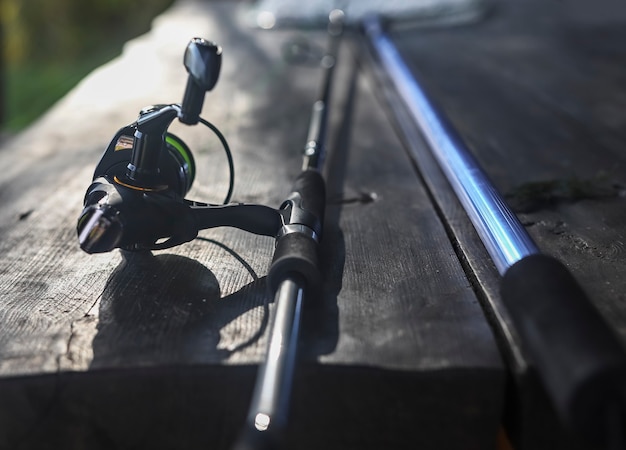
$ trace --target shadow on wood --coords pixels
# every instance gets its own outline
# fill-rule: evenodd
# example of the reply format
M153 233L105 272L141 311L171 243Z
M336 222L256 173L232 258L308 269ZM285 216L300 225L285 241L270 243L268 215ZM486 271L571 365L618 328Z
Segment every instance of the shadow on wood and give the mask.
M218 362L253 343L262 335L268 320L268 298L264 277L260 279L247 263L234 252L221 244L209 240L208 244L218 245L231 253L253 277L254 281L231 295L221 298L219 282L213 273L198 261L178 255L124 252L124 258L109 278L101 300L97 335L93 342L94 357L91 368L164 364L201 363ZM261 308L262 320L247 323L238 342L220 343L220 329L253 308Z

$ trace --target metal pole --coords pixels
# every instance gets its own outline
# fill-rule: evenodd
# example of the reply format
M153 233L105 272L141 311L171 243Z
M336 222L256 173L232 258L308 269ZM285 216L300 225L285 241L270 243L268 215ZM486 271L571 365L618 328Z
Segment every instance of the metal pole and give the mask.
M286 409L292 382L296 354L295 350L297 343L303 294L302 280L288 278L280 284L275 296L276 311L270 334L265 361L259 369L252 402L249 408L247 422L260 432L264 432L272 428L283 428L286 419L284 415Z
M626 423L626 354L619 340L594 307L575 279L561 262L541 253L519 221L490 182L453 128L434 106L405 63L394 45L384 32L378 18L369 18L364 24L366 33L381 65L403 99L412 117L428 143L431 151L459 199L501 275L501 298L561 419L573 432L598 448L619 448L623 446Z
M436 159L462 204L501 275L511 266L525 257L539 252L538 248L515 215L490 182L461 139L434 106L404 62L396 48L382 29L380 22L376 17L370 17L364 23L366 33L386 70L398 90L415 122L419 124L420 128Z

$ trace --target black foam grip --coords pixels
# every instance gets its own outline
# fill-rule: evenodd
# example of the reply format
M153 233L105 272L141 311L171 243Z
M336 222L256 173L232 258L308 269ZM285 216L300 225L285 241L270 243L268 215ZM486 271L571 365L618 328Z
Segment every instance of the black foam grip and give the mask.
M298 192L302 199L302 203L301 207L316 217L321 225L323 224L326 198L325 183L321 174L315 170L304 170L296 179L293 186L293 192Z
M268 277L268 281L272 292L276 292L280 283L291 274L298 274L302 276L309 287L315 288L319 285L321 278L318 265L317 243L310 237L301 233L293 233L282 236L278 239Z
M502 298L522 339L524 348L528 351L550 397L564 422L590 442L601 443L605 440L608 408L617 401L621 401L624 409L626 390L626 353L619 342L568 270L557 260L548 256L539 254L526 257L512 266L505 274L502 285Z

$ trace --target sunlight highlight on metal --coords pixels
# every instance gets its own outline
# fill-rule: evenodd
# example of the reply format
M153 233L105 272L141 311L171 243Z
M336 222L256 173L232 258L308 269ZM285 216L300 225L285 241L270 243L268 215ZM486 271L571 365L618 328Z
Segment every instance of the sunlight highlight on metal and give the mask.
M261 11L257 16L257 24L260 28L268 30L273 28L276 24L276 17L272 12L268 11Z
M504 274L511 265L525 257L540 252L516 216L490 182L459 136L441 113L437 111L403 60L395 46L384 32L378 19L372 16L365 23L366 32L381 64L404 100L413 119L418 125L432 152L463 206L500 273Z
M260 413L256 415L254 423L255 427L258 431L264 431L268 429L271 421L271 419L268 415L263 413Z

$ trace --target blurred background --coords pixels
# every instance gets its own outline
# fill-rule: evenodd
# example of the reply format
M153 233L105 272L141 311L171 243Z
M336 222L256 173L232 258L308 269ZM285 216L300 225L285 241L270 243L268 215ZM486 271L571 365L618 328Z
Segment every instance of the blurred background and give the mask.
M0 134L9 135L24 128L44 112L93 69L120 54L124 43L131 38L147 32L153 18L168 7L173 0L62 0L0 0Z
M92 70L120 54L125 41L149 31L152 19L173 4L174 0L42 0L0 0L0 137L18 132L37 118ZM599 2L584 0L553 0L545 4L559 5L571 25L601 25L626 20L626 0L603 0ZM514 0L342 0L342 4L354 7L356 11L376 5L380 8L410 8L468 4L473 5L514 3ZM259 10L273 11L278 15L300 14L326 10L336 0L321 0L305 2L298 0L256 0Z

